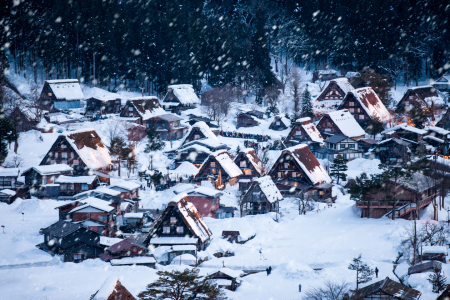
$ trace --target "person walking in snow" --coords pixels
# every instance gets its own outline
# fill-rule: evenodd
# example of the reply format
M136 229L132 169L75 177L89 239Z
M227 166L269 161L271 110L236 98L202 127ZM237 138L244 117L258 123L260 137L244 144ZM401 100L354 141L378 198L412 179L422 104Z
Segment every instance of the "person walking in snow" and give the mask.
M376 278L378 278L378 275L379 271L377 267L375 269Z

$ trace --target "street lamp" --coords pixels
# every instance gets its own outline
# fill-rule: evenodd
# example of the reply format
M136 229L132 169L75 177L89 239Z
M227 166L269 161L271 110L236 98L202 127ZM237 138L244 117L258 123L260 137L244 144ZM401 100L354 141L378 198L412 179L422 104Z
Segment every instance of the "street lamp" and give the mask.
M24 221L24 212L22 212L22 221Z
M1 225L2 229L3 229L3 233L6 233L4 231L5 225Z

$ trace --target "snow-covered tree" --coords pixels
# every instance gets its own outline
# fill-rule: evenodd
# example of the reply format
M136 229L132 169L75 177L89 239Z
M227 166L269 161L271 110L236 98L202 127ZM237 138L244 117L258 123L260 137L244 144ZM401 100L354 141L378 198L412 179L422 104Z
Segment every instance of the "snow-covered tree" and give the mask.
M447 279L441 270L437 268L433 268L433 273L429 275L428 281L432 284L432 291L435 293L439 293L447 288Z
M302 95L302 106L301 113L302 117L309 117L313 119L314 118L314 114L313 110L312 103L311 95L307 87L306 87L303 92Z
M153 123L151 123L146 132L147 134L148 141L145 149L144 152L149 154L150 158L150 170L153 170L153 156L155 151L161 150L165 147L165 142L161 139L158 133L157 133Z
M361 254L356 258L354 258L352 263L350 263L348 269L356 271L356 289L360 288L359 287L359 284L368 282L372 280L372 277L374 273L374 270L372 269L366 264L362 261Z
M339 184L339 180L342 179L340 180L346 181L346 175L345 171L349 170L348 169L347 164L346 166L347 161L342 155L338 155L334 158L334 162L331 164L330 171L330 176L337 178L337 184Z

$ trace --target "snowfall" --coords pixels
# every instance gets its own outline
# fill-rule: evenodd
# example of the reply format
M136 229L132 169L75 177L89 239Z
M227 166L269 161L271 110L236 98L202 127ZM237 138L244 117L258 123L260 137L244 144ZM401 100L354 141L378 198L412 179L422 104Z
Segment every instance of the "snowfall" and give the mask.
M280 213L222 219L203 218L213 233L212 240L206 250L198 253L199 258L209 258L199 266L200 274L207 274L224 266L236 270L264 270L271 265L273 269L271 275L261 272L243 277L242 284L235 292L224 291L229 299L301 299L310 288L321 286L327 280L338 283L345 282L355 289L355 272L348 269L349 262L360 254L369 266L380 270L378 279L374 278L369 284L388 277L397 281L397 276L422 293L421 299L435 299L437 295L431 292L431 285L427 280L429 273L407 276L407 263L402 261L393 274L393 263L399 251L398 247L412 221L400 219L394 221L386 218L376 219L361 218L354 202L344 188L337 186L332 189L337 199L331 208L318 203L315 210L299 216L297 205L286 198L280 204ZM0 230L0 299L87 299L98 290L109 276L117 276L124 286L135 296L145 289L146 285L157 279L156 271L191 268L183 265L156 266L156 270L140 266L114 266L99 259L87 260L81 263L62 263L58 256L53 257L34 246L44 241L39 229L50 225L58 220L58 211L54 208L62 204L59 200L17 199L12 205L0 203L0 224L4 232ZM60 133L85 127L94 128L103 140L107 142L109 130L116 125L121 134L126 135L125 124L112 119L98 121L55 126L53 133L30 131L20 134L18 155L11 151L5 163L6 165L19 156L21 170L38 165ZM269 135L273 138L285 137L289 131L273 131L268 128L274 117L264 119L258 127L236 129L235 116L239 110L254 109L254 104L240 104L234 106L223 126L223 130ZM175 196L173 189L157 192L148 188L140 192L141 208L162 208ZM171 163L162 152L157 152L153 158L153 167L173 177L190 175L194 170L188 166L172 171ZM378 160L357 159L348 163L348 177L354 178L364 172L371 174L378 174ZM255 237L244 244L232 244L221 238L222 230L238 230L243 238ZM222 204L237 207L236 196L237 188L227 186L221 199ZM149 156L143 152L145 140L137 145L138 169L145 170L149 165ZM229 146L233 154L237 147L244 149L244 139L218 137L219 141ZM27 94L28 84L22 77L10 76L21 92ZM140 183L136 173L122 172L122 179ZM422 211L420 223L432 218L432 206ZM235 256L218 258L212 254L226 251L234 252ZM308 81L308 87L314 96L319 93L319 87ZM201 108L183 112L181 116L186 120L189 113L202 114ZM268 154L272 165L279 154L278 150ZM447 211L443 210L438 213L440 221L447 221ZM176 141L171 145L167 142L165 150L176 149L180 142ZM125 97L139 96L139 93L122 92ZM450 274L450 264L444 264L443 269L446 274ZM304 75L306 82L312 75ZM283 109L287 104L283 102L279 107Z

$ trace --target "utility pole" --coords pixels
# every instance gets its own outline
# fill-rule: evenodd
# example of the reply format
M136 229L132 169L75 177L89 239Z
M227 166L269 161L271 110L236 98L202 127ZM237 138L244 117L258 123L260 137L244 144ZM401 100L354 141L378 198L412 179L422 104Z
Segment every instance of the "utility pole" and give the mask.
M97 53L93 52L93 83L94 87L96 86L95 73L95 54Z

